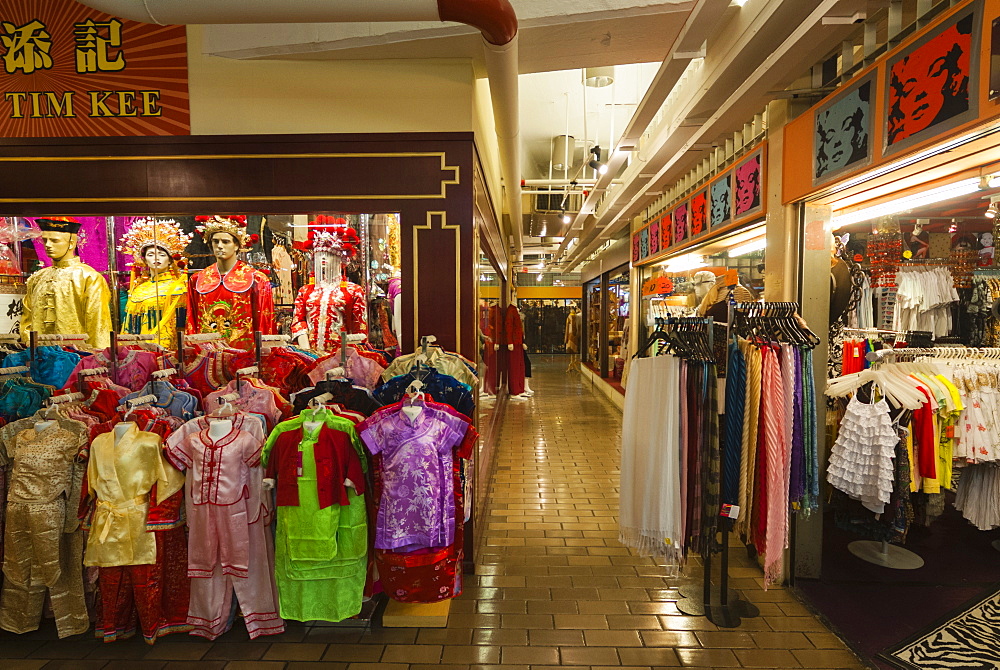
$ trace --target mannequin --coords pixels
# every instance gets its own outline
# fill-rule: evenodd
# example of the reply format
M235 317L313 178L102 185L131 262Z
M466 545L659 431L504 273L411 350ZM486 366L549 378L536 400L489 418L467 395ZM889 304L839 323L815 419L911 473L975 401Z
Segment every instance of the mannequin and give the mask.
M524 371L524 395L529 396L534 395L534 391L530 388L531 368L530 359L528 355L528 348L526 343L522 342L523 361ZM525 313L518 308L518 315L522 324L522 330L525 320Z
M923 259L928 257L929 245L930 238L928 232L924 230L924 222L929 220L917 219L915 223L914 228L909 238L909 249L911 254L911 258Z
M254 345L253 333L255 324L264 335L276 333L272 290L266 275L237 258L237 253L248 244L256 243L256 236L246 236L246 216L214 216L195 217L201 224L197 228L217 259L215 264L194 274L188 288L188 308L187 333L221 333L231 346L250 351Z
M507 341L508 359L508 390L511 395L522 395L525 391L525 375L523 349L523 326L520 315L515 305L516 301L516 295L506 309L505 322L505 332Z
M340 344L339 332L342 327L349 334L367 334L367 303L363 288L342 278L342 264L356 254L356 245L360 241L355 231L344 224L336 223L328 226L329 217L319 217L312 225L318 224L324 227L314 229L310 234L309 244L314 253L314 283L301 288L296 296L293 319L292 332L300 347L317 351L334 351Z
M28 341L28 331L36 331L41 334L87 334L89 347L102 348L110 347L110 333L112 326L110 311L110 291L106 281L97 271L81 262L77 254L78 234L81 224L68 216L44 219L37 219L46 253L53 261L53 265L40 270L28 278L20 329L24 340Z
M714 272L703 270L693 274L691 281L694 291L695 302L694 306L700 305L709 291L716 281L716 276Z
M183 270L182 253L194 235L184 233L175 221L146 218L136 221L122 239L118 251L132 255L134 260L129 294L122 326L122 333L155 335L159 344L169 349L176 348L176 316L178 309L186 313L188 285L187 277Z

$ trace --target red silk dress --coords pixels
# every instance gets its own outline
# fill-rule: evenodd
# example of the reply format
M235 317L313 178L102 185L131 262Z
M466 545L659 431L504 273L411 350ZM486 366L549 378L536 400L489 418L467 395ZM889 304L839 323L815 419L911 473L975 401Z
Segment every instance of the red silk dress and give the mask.
M296 296L293 317L292 334L294 338L306 332L310 345L314 350L327 352L339 348L339 329L342 325L347 334L367 334L367 304L363 289L357 284L342 281L331 285L322 285L310 284L302 287Z
M189 334L218 332L234 347L246 350L254 350L254 327L255 323L264 335L276 333L274 308L271 285L264 274L241 260L224 276L221 275L216 264L196 273L189 282L188 295L189 310L187 328Z
M516 306L509 304L506 311L505 328L507 345L513 345L513 350L508 352L508 386L510 395L518 395L524 393L525 387L525 373L523 343L524 342L522 321Z

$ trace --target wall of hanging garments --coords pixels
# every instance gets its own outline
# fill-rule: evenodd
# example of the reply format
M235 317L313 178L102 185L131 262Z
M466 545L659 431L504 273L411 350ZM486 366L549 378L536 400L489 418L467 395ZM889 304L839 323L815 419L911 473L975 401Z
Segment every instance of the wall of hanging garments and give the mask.
M945 347L941 348L886 348L870 354L867 368L829 380L827 395L839 400L835 436L826 478L836 491L832 501L840 524L869 539L903 543L914 524L926 526L940 515L953 492L955 506L974 527L985 531L1000 527L1000 500L997 475L998 443L996 413L1000 391L997 380L1000 369L1000 348Z
M766 585L780 582L784 575L784 552L788 545L791 513L808 514L818 508L819 486L815 390L812 369L812 350L819 341L800 318L795 303L736 303L727 329L703 318L660 318L631 363L623 423L621 483L620 541L646 554L660 556L679 566L690 551L713 552L719 548L717 532L723 524L763 557ZM732 522L719 520L724 505ZM724 376L723 391L716 390L720 376Z
M359 337L344 336L323 354L291 345L283 335L257 336L257 350L235 347L216 334L185 336L179 354L165 350L153 335L110 336L111 348L91 349L88 335L31 335L27 348L14 338L0 338L5 353L0 374L0 535L4 559L0 609L0 629L22 634L38 628L48 598L59 638L86 632L95 621L95 634L109 643L139 634L149 643L174 632L215 639L233 627L237 608L249 638L282 633L285 620L338 621L356 616L379 592L402 602L435 602L461 594L466 524L470 517L467 474L478 434L472 424L479 381L475 364L424 339L418 352L397 357Z

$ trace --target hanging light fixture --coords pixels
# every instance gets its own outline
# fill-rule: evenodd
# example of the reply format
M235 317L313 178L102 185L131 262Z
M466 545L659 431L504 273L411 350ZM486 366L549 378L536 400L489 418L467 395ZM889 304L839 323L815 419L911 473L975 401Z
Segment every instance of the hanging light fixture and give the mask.
M600 145L596 145L589 151L593 157L588 163L588 167L596 171L600 174L606 174L608 169L606 164L601 161L601 157L602 151Z
M586 86L597 88L606 87L614 82L614 78L615 70L614 66L608 66L604 67L585 68L584 72L584 82Z

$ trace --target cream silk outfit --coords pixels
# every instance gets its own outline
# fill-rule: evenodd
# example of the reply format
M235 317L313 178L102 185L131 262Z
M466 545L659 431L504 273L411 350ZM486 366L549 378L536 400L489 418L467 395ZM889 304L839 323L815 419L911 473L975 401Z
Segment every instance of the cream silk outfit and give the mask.
M177 275L166 272L153 279L144 279L133 284L129 292L125 310L122 332L133 334L153 334L157 336L156 342L169 349L174 349L177 345L176 311L178 307L185 308L188 288L187 277L183 274Z
M27 292L23 302L21 325L22 338L27 341L27 333L32 330L42 334L88 334L88 347L101 349L109 347L112 324L110 312L110 292L104 277L77 257L73 257L37 271L27 281Z
M156 434L139 430L136 424L132 423L116 445L114 430L100 435L92 441L88 472L89 493L98 499L84 558L84 565L105 567L129 565L152 564L156 562L156 542L153 533L146 531L150 491L155 483L157 504L182 489L185 476L166 461L161 450L161 438Z

